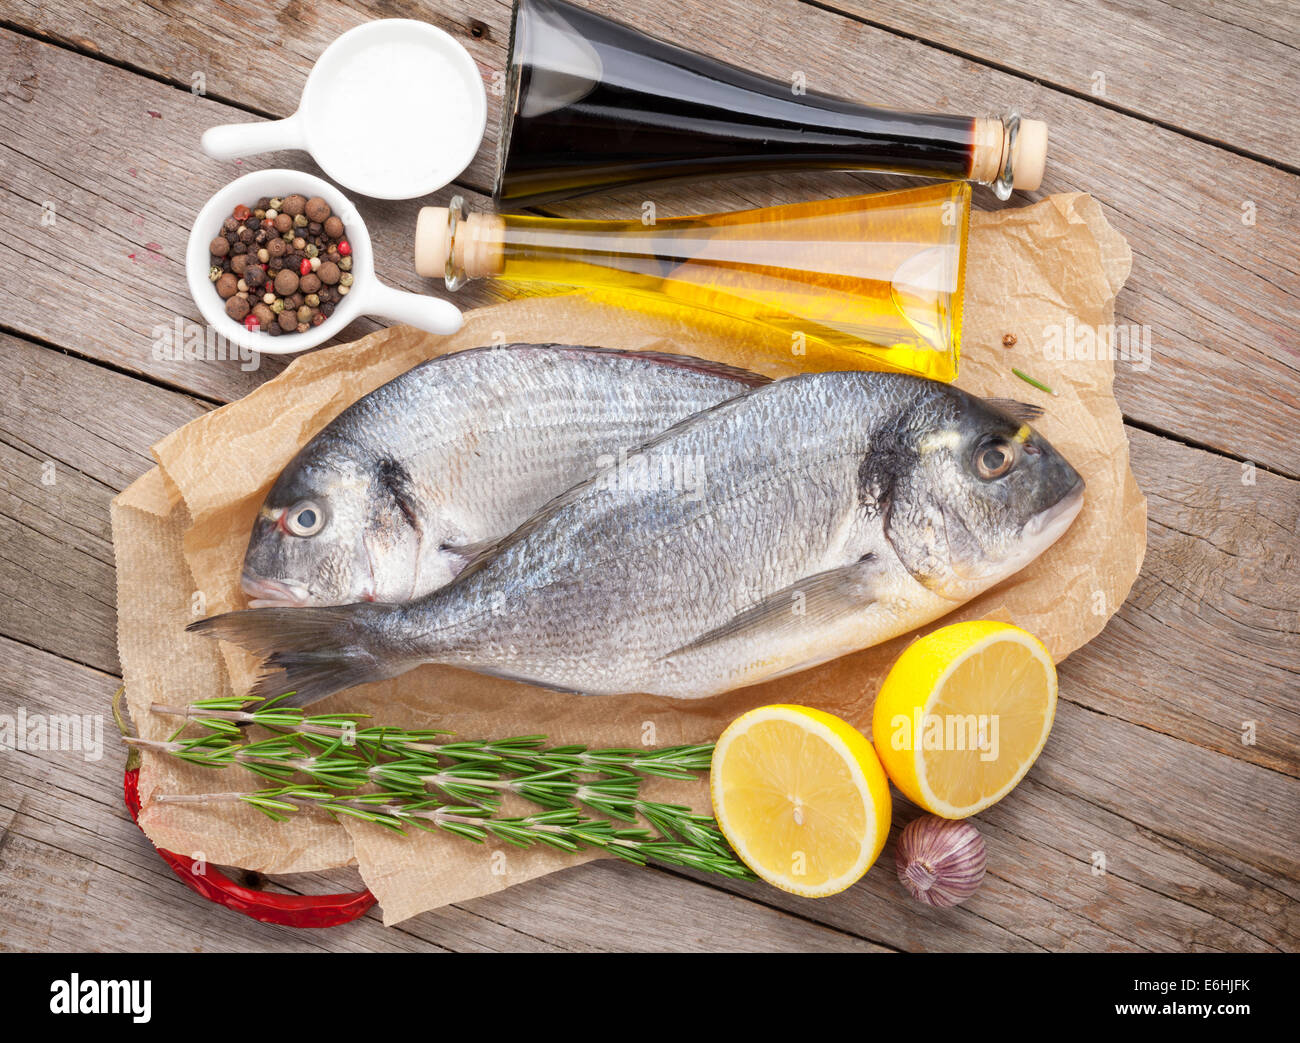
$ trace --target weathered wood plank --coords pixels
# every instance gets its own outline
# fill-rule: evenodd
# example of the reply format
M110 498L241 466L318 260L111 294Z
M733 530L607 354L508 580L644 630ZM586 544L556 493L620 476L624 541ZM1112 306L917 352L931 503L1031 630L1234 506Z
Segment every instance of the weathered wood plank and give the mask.
M1276 889L1294 896L1300 876L1300 822L1294 811L1300 804L1300 781L1090 710L1078 708L1059 716L1051 741L1054 755L1041 759L1040 781L1056 790L1077 795L1096 806L1139 824L1157 835L1207 855L1227 867L1239 866L1271 876Z
M149 446L178 426L202 414L209 407L198 401L8 335L0 335L0 542L0 580L7 595L0 603L0 633L111 673L117 670L114 573L108 507L112 497L152 465Z
M600 869L567 873L534 887L524 901L512 892L429 913L396 929L385 929L374 912L350 925L325 931L294 930L257 923L210 904L183 887L130 820L121 801L123 752L107 709L119 679L0 638L6 670L0 677L0 713L91 714L102 719L103 755L90 761L79 751L0 751L0 909L0 950L93 951L552 951L565 949L879 951L872 943L656 870L638 870L634 887ZM308 890L323 891L322 881L311 881Z
M619 10L621 17L719 54L744 53L757 68L803 71L811 87L907 106L983 112L1012 102L1046 117L1057 130L1045 190L1092 190L1135 249L1135 273L1120 301L1118 321L1149 329L1155 359L1147 372L1121 363L1116 393L1126 414L1143 423L1294 474L1294 453L1286 436L1300 421L1294 329L1300 322L1300 281L1291 246L1300 234L1300 178L1072 97L825 11L799 7L799 33L773 38L733 0L688 10L685 0L663 0L653 11ZM12 327L222 400L243 393L260 378L230 363L199 367L150 359L151 329L177 315L194 317L178 262L192 213L229 173L302 157L263 157L238 167L189 158L204 126L240 116L237 111L10 33L2 51L20 88L6 94L0 113L8 178L0 209L12 231L0 254L15 276ZM570 212L625 215L641 198L654 198L663 215L858 190L882 181L849 174L758 179L598 197L571 206ZM440 290L414 276L409 263L410 231L418 202L361 205L375 233L381 272L403 287ZM76 285L98 317L92 330L81 316L56 315L40 303L35 262L47 266L46 279ZM46 198L67 210L57 232L38 223ZM493 299L491 289L469 287L454 298L463 307ZM85 107L83 98L114 97L107 112ZM1255 206L1255 224L1242 224L1247 202ZM68 84L68 90L42 90L40 83ZM70 143L66 149L49 150L50 138ZM1238 407L1243 394L1256 404L1246 412ZM261 373L274 372L281 363L267 361ZM981 206L997 205L981 190Z
M1017 0L991 5L971 0L940 4L911 0L832 0L828 6L868 22L1016 72L1057 88L1084 94L1124 110L1291 167L1300 159L1300 122L1288 100L1300 75L1300 48L1294 15L1270 26L1253 11L1216 5L1128 2L1099 4L1083 0L1062 0L1047 4L1031 0Z
M826 6L863 21L1041 81L1282 163L1293 163L1300 152L1300 123L1284 104L1289 84L1300 74L1300 34L1284 3L1182 3L1097 5L1078 0L1048 6L1025 0L990 7L969 1L936 7L912 0L867 3L862 0L834 0ZM499 0L444 0L435 6L397 0L378 12L354 0L307 9L287 0L230 13L208 7L153 10L148 19L124 18L123 3L17 3L7 18L29 32L143 69L176 85L269 114L286 115L297 102L296 89L285 91L285 76L264 76L264 55L247 44L251 36L277 48L277 65L301 84L316 57L338 34L372 17L419 17L449 32L468 49L488 79L502 67L509 22L509 3ZM663 25L662 34L688 36L695 12L670 4L603 0L599 8L623 20ZM800 38L773 28L790 25L799 35L806 16L794 2L767 3L759 23L788 52ZM499 99L491 95L488 143L461 181L482 190L492 183ZM1096 95L1098 72L1105 74L1104 94Z
M1148 840L1143 830L1111 815L1109 824L1074 823L1061 796L1032 777L1013 799L980 819L990 846L991 876L971 907L940 912L905 903L885 861L859 888L828 902L806 903L751 884L741 892L824 920L845 934L807 933L806 924L694 885L686 893L665 874L609 865L587 866L409 922L398 931L383 932L373 920L324 934L281 931L241 921L191 897L169 874L117 805L119 758L110 738L101 761L83 763L76 753L9 755L0 802L13 816L0 857L0 900L22 896L25 912L10 922L0 940L4 947L268 949L409 949L426 943L453 948L832 948L860 946L849 934L864 934L892 945L931 949L1078 948L1254 948L1271 946L1256 930L1296 940L1295 902ZM0 642L14 667L0 706L38 712L101 713L117 679L8 642ZM1111 858L1108 878L1093 876L1088 858L1099 843ZM1010 925L1010 932L989 923L990 916ZM1213 913L1192 907L1196 900L1217 909ZM900 821L913 813L900 801Z
M1287 0L1171 0L1173 7L1218 18L1293 48L1300 48L1300 23L1295 16L1294 5Z
M0 950L138 950L243 951L253 946L273 951L325 951L331 944L320 932L297 932L254 923L198 899L176 879L130 820L121 798L123 754L108 708L119 679L6 640L0 642L7 668L0 680L0 708L5 712L92 714L103 723L103 755L95 761L76 751L1 751L0 804L9 816L0 844ZM373 919L343 929L333 943L378 950L408 947L400 935L389 935Z
M1129 427L1131 459L1139 484L1148 498L1148 547L1144 566L1124 606L1099 637L1069 659L1066 672L1074 684L1062 694L1093 709L1295 777L1300 772L1300 483Z
M445 30L469 50L490 84L492 71L500 69L508 32L510 6L508 0L442 0L436 5L404 0L389 0L379 7L356 0L308 5L298 0L276 0L260 5L162 5L149 8L146 17L128 0L93 0L89 3L39 0L19 0L6 6L4 19L23 31L145 71L182 89L268 115L285 117L296 108L302 86L317 56L342 32L372 19L386 17L421 19ZM489 94L488 148L483 149L461 182L482 189L491 186L499 101ZM247 120L246 112L215 116L214 122ZM274 62L275 75L267 75L268 61ZM197 150L197 137L192 150L186 144L183 156Z
M854 944L856 934L899 948L1296 948L1300 943L1296 874L1295 552L1297 483L1261 472L1245 487L1238 464L1133 430L1135 468L1152 501L1151 555L1133 597L1099 639L1064 665L1062 719L1041 764L1012 798L980 817L994 867L975 905L941 914L905 904L885 862L859 887L827 903L806 903L753 886L752 897L833 927L804 946ZM180 257L189 217L209 191L245 167L194 173L187 144L207 124L239 116L222 106L5 34L0 50L8 79L0 120L5 189L0 202L13 233L0 247L11 274L4 322L56 343L220 400L243 392L279 366L248 376L231 363L149 368L149 330L177 314L193 315L178 267L145 258ZM1281 335L1294 315L1295 179L1162 131L1147 130L1134 156L1111 146L1134 121L1046 91L1043 111L1072 134L1054 147L1053 186L1092 188L1136 247L1137 269L1120 316L1154 316L1157 367L1146 375L1121 371L1120 396L1131 416L1294 473L1294 381L1269 384L1294 366L1294 340ZM143 457L155 400L134 394L135 381L112 386L125 409L147 400L142 417L107 412L109 396L90 393L106 370L70 359L71 369L0 409L5 539L16 552L4 589L45 592L79 627L21 601L0 618L0 631L69 656L112 670L111 567L101 506ZM165 871L139 835L98 862L95 829L66 833L66 818L95 822L117 784L111 773L80 801L68 798L95 769L41 775L34 765L0 775L28 779L36 804L0 782L0 820L17 826L0 839L0 898L9 910L36 880L64 893L41 892L41 913L21 922L34 938L73 949L93 943L96 918L148 946L202 945L223 929L172 924L195 907L233 922L220 945L248 949L249 924L198 902ZM662 873L595 864L425 917L347 948L676 947L682 937L706 947L746 947L770 938L797 949L806 922L783 915L751 925L712 880L666 928L664 909L682 901L679 882ZM800 33L817 44L809 85L901 104L959 108L1000 90L1012 102L1025 83L813 9L802 14ZM777 68L790 41L761 39L761 25L731 24L737 5L726 0L708 9L668 2L637 11L602 3L623 18L704 48L744 48L747 63ZM662 214L845 191L874 179L777 178L654 191ZM416 203L373 211L402 269L389 277L416 289L405 246ZM170 893L173 904L121 905L149 926L134 936L107 903L88 906L82 888L92 894ZM79 667L58 660L21 678L20 692L69 691ZM51 282L78 286L98 325L49 307ZM55 461L55 501L31 498L31 465ZM927 74L947 70L961 90L926 104ZM57 241L38 218L46 197L74 227ZM628 895L647 896L645 916L612 938ZM1260 202L1260 225L1234 227L1245 191ZM627 212L633 196L583 202L582 212ZM166 416L166 431L204 407L185 399ZM327 41L328 18L309 9L298 19ZM892 62L915 58L916 75L891 84ZM137 313L170 298L179 306L144 324ZM9 887L5 868L16 843L27 859ZM99 95L115 99L104 111L71 112ZM1243 721L1256 721L1256 745L1240 744ZM305 70L319 47L284 56ZM41 652L3 641L7 659ZM1107 856L1106 876L1092 875L1093 851ZM245 41L230 62L261 60ZM117 456L112 437L125 430L128 443ZM15 340L37 360L49 351ZM1188 180L1171 191L1168 169ZM1242 416L1242 395L1260 402Z
M806 916L909 950L1206 951L1293 951L1300 942L1300 886L1296 882L1297 827L1294 813L1300 794L1297 781L1065 702L1060 703L1054 732L1039 762L1013 794L973 820L987 842L989 871L980 890L966 904L950 910L924 909L906 899L890 868L899 828L920 813L895 793L895 829L880 861L861 883L838 896L813 903ZM759 886L721 882L717 885L758 899L772 897ZM1061 684L1071 686L1068 660Z

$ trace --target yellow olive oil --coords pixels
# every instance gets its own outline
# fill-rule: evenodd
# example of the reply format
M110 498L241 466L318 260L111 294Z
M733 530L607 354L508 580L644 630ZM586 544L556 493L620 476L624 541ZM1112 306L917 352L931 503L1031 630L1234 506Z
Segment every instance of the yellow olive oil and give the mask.
M897 191L719 214L665 219L656 222L575 220L523 215L474 215L453 225L450 270L461 269L455 279L487 274L515 282L585 288L628 305L678 304L776 328L788 335L793 355L805 355L812 368L866 368L899 370L947 381L955 379L959 354L970 188L967 183L947 183ZM473 236L476 241L466 249L461 239Z

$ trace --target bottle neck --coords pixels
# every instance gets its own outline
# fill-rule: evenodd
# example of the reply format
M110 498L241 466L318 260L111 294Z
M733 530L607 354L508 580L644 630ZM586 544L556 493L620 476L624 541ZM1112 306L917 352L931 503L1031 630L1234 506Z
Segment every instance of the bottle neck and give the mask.
M998 198L1004 200L1009 198L1014 188L1038 189L1042 177L1046 150L1046 125L1039 120L1022 121L1017 112L1003 117L974 119L974 135L968 180L992 187Z
M418 275L432 278L443 277L449 290L459 289L467 280L500 274L503 269L506 233L504 216L493 213L469 213L462 196L454 196L447 207L426 207L419 212L415 236L415 264Z

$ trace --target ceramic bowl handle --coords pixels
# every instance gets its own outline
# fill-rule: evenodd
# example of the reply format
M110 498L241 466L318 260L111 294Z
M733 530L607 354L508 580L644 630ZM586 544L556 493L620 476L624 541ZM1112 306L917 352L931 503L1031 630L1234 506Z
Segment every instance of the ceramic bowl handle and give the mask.
M294 116L286 119L268 122L219 125L205 130L201 140L203 151L212 158L220 160L231 160L264 152L289 149L306 149L299 119Z
M460 310L449 302L436 297L396 290L380 283L374 283L369 289L363 304L362 311L379 315L437 334L448 335L460 330L463 320Z

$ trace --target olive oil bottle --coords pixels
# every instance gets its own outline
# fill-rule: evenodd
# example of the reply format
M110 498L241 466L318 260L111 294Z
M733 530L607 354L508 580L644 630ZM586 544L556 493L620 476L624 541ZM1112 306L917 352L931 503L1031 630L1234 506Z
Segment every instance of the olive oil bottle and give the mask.
M468 213L458 196L449 208L423 208L416 233L416 268L424 276L444 276L449 288L456 289L468 278L492 277L522 284L573 287L616 295L621 304L685 306L775 328L789 335L791 353L806 355L815 368L889 368L951 382L957 375L970 199L970 185L959 182L903 190L719 214L662 219L655 222L578 220L514 214Z

